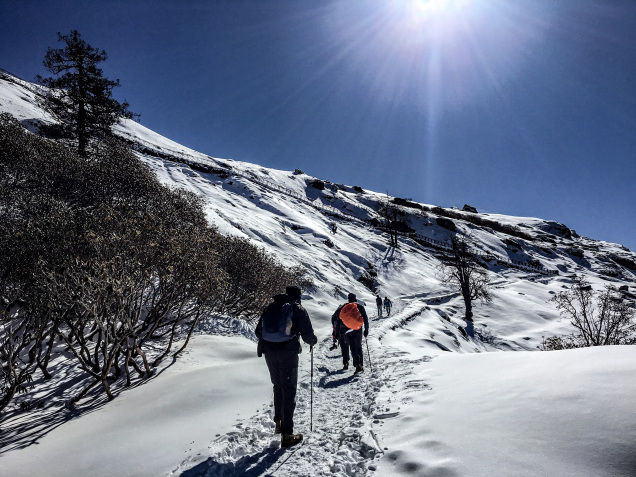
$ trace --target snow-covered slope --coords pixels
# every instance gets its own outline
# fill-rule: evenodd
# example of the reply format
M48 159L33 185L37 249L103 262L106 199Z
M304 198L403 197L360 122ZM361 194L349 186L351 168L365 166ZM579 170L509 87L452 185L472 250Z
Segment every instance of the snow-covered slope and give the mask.
M569 323L559 316L549 298L572 282L573 274L583 274L597 289L608 283L628 287L624 297L633 300L636 283L636 255L620 245L580 237L563 225L549 220L467 212L400 200L408 230L397 249L388 248L386 235L373 225L379 205L388 198L383 194L318 179L298 171L279 171L235 160L214 158L178 144L128 119L116 128L165 184L189 189L205 198L207 218L223 232L246 237L264 247L286 264L306 267L316 287L304 295L304 303L322 340L316 353L315 429L303 447L285 464L286 454L273 451L268 404L271 398L264 363L255 359L246 369L258 376L252 392L231 374L202 389L242 388L245 394L231 397L242 420L232 434L223 398L209 397L209 407L218 407L218 415L200 404L200 391L170 393L170 377L178 373L199 373L215 380L204 359L160 375L153 382L129 391L116 401L40 436L39 445L20 449L3 444L0 468L37 471L44 462L73 448L77 439L85 439L101 419L120 418L155 385L168 393L160 414L137 423L133 435L114 428L107 434L122 444L108 452L123 456L105 469L103 452L88 452L90 463L47 468L51 474L154 475L170 472L192 475L256 475L271 473L278 475L390 475L398 471L416 475L559 475L580 475L586 464L561 464L558 445L544 467L532 466L533 453L506 454L496 461L466 453L461 447L448 444L454 437L442 431L443 423L435 419L452 391L453 378L462 382L454 405L468 407L473 400L481 413L490 411L485 396L496 404L509 405L515 388L503 389L501 395L483 392L500 383L499 367L513 366L511 375L534 380L538 372L546 381L535 392L558 404L576 383L556 380L563 364L586 352L498 355L486 364L474 352L502 350L535 350L542 337L571 332ZM338 372L337 351L327 351L331 313L350 291L355 292L375 315L374 295L359 279L375 282L379 293L394 300L393 316L373 319L369 340L370 356L375 363L374 372L356 381ZM449 226L471 234L474 250L488 262L494 302L475 306L475 339L464 337L463 304L459 295L438 280L439 259L451 234ZM37 105L38 87L0 71L0 112L9 112L34 131L38 121L52 121ZM608 366L607 403L623 401L630 390L619 385L626 369L636 370L631 348L595 350L593 355ZM180 446L163 434L173 434L170 421L157 431L151 420L170 416L172 409L194 409L183 422L196 444ZM581 423L576 441L591 452L612 430L596 435L583 424L593 422L589 410L578 407L576 401L568 408ZM517 424L494 426L480 449L495 448L499 439L524 447L537 437L532 431L511 442ZM299 403L299 430L307 432L308 358L303 354ZM628 418L619 430L636 444L636 407L625 403ZM144 455L145 449L162 451L151 466L131 468L129 456ZM463 408L457 412L467 432L476 432L468 424L485 425L480 417ZM519 399L513 412L535 416L538 410L529 399ZM599 369L582 361L577 372L582 382L595 377ZM203 335L193 341L193 357L212 344ZM470 369L479 370L481 386L466 386ZM627 475L624 460L604 475ZM548 428L544 439L549 443L564 435ZM465 353L460 358L437 358L446 351ZM156 437L144 446L137 436L149 433ZM589 387L579 391L584 398L597 399ZM246 337L234 336L237 348L246 346ZM623 363L624 370L611 370L613 361ZM431 465L428 458L441 460L449 464ZM510 416L493 413L493 420ZM236 370L245 365L237 357ZM529 369L538 359L541 368ZM194 379L183 386L197 387ZM263 405L253 414L256 401ZM436 380L440 372L448 381Z

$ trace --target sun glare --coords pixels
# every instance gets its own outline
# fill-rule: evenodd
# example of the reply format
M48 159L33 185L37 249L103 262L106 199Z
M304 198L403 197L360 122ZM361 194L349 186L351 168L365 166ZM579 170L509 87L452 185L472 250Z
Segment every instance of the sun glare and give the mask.
M416 13L427 15L433 15L449 13L463 6L467 2L464 0L410 0Z
M387 3L387 12L394 22L402 29L411 31L421 38L424 37L429 42L431 30L435 30L437 36L444 35L457 29L458 24L470 14L471 6L475 1L465 0L392 0Z
M407 108L412 113L410 126L421 131L425 144L423 154L426 181L432 180L436 163L436 154L441 128L446 127L455 112L495 101L508 109L507 82L514 81L529 57L543 54L539 48L553 13L549 5L542 9L528 7L525 2L511 2L507 0L384 0L380 2L339 2L328 23L334 50L338 54L333 61L355 71L360 84L368 92L369 108L381 108L389 122ZM426 189L433 191L436 184L427 182Z

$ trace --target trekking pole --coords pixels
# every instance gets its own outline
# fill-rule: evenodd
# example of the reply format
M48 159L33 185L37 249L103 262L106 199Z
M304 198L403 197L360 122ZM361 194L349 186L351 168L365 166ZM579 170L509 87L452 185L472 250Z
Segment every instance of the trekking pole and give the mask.
M365 342L367 350L368 357L371 373L373 373L372 363L371 361L368 344L368 340L365 336Z
M311 360L311 372L310 393L310 433L313 429L313 344L310 348Z

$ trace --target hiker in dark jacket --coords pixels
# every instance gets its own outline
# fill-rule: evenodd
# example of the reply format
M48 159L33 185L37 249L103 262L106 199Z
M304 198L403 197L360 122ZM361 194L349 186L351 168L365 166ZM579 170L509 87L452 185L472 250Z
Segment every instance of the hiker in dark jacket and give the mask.
M386 296L385 295L384 301L384 305L387 316L390 316L392 305L392 303L390 299Z
M350 293L348 296L348 303L340 306L338 308L332 316L332 323L335 323L336 331L341 347L343 358L343 369L348 369L349 355L351 355L355 369L354 375L364 370L363 365L362 336L366 337L368 335L369 325L368 318L364 306L357 302L356 294Z
M336 349L339 345L338 337L336 333L336 324L334 321L333 315L332 318L332 344L329 349L331 351Z
M343 334L345 330L340 320L339 314L341 310L344 305L340 305L334 313L331 318L332 324L332 336L333 344L330 350L332 350L339 346L341 350L343 361L343 370L347 370L349 366L350 356L349 347L347 343L345 343L345 338Z
M382 300L379 295L376 295L377 314L378 317L382 317L382 307L383 303Z
M317 342L307 311L301 305L301 289L295 286L291 286L286 288L286 294L276 295L273 302L264 310L255 331L256 335L259 339L258 356L264 355L269 371L274 393L274 419L276 426L275 433L281 433L281 447L290 447L302 441L302 434L293 434L293 416L295 408L298 371L298 354L302 351L298 336L302 337L303 341L313 347Z

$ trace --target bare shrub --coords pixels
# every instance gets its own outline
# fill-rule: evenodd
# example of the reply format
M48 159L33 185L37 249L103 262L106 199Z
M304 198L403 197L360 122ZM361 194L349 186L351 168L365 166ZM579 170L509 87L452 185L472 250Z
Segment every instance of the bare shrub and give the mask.
M382 228L389 234L389 247L399 248L399 243L398 239L399 235L407 225L404 221L406 213L399 207L390 202L388 199L379 206L378 213L381 218L379 225Z
M473 316L472 305L474 300L478 299L489 303L492 299L489 289L489 282L487 270L482 267L470 250L468 237L462 235L453 237L451 241L452 243L452 251L440 268L439 273L440 280L450 286L459 290L463 298L465 306L465 319L471 321Z
M555 304L561 315L569 319L576 331L569 336L545 338L540 349L548 350L610 345L636 344L636 324L634 320L634 309L622 299L614 287L608 285L596 294L589 283L583 277L576 277L572 285L568 290L560 292L551 299Z
M247 240L224 236L207 223L200 199L188 192L172 190L162 186L148 167L138 161L127 147L115 140L104 141L84 158L59 145L25 132L19 124L4 115L0 120L0 244L0 394L0 411L20 392L25 392L38 369L46 380L52 376L48 364L55 346L61 344L73 355L73 362L86 382L84 389L71 400L75 402L99 386L110 400L117 394L113 386L130 385L134 377L146 378L169 352L175 356L185 348L201 316L217 313L249 320L259 315L270 297L292 283L308 286L302 269L286 267ZM178 340L182 344L175 352L172 348Z

